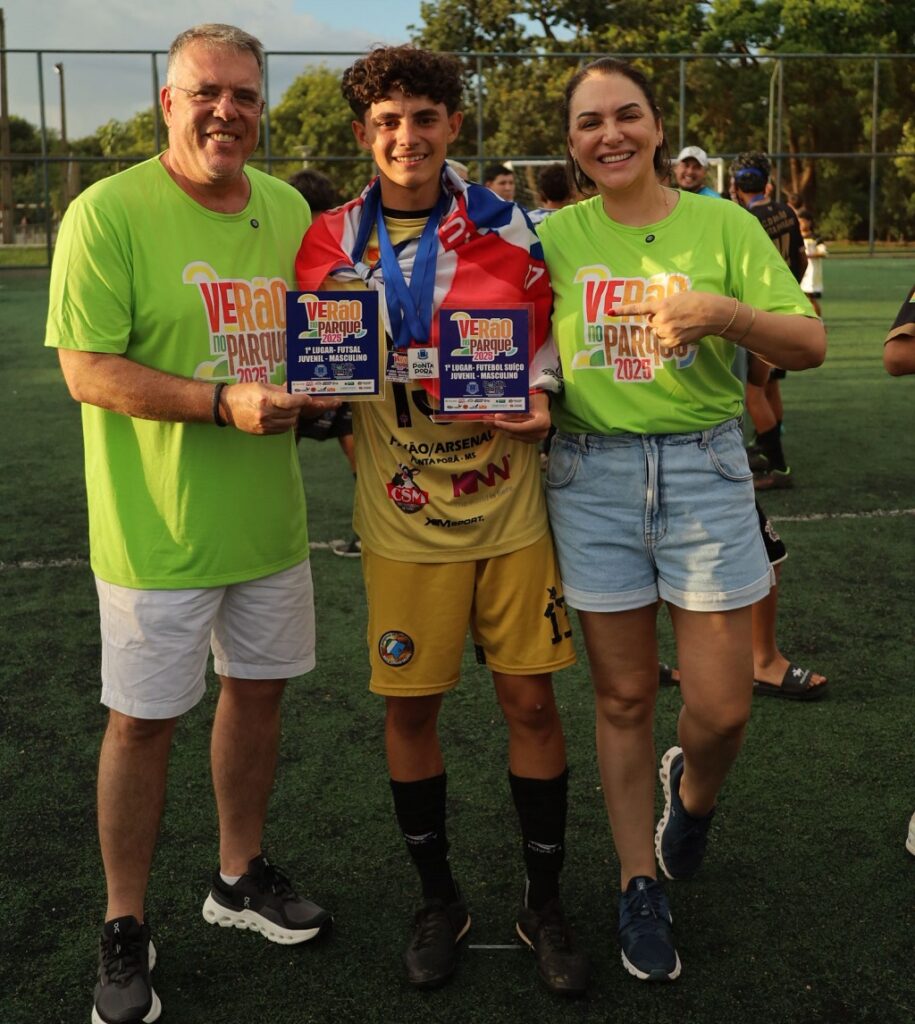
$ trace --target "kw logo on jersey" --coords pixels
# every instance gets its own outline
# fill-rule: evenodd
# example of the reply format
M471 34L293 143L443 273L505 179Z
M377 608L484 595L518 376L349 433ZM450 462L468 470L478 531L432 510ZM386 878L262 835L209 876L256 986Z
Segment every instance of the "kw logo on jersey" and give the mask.
M198 365L194 375L198 378L217 378L246 382L255 381L280 383L284 378L286 353L285 336L286 318L285 305L286 283L282 278L222 279L212 266L201 261L186 264L182 276L183 283L198 288L207 321L210 354L213 358Z
M690 288L689 278L684 275L662 273L649 278L628 278L614 277L610 269L600 264L578 269L573 282L583 285L582 294L584 328L581 349L574 354L572 370L611 368L617 382L643 382L653 380L657 369L671 360L681 370L691 365L698 351L697 344L682 345L663 351L645 315L626 317L612 316L612 311L619 305L661 299Z
M475 362L491 362L500 355L511 356L517 353L518 349L514 344L514 323L510 317L472 317L465 311L457 311L451 314L450 320L457 324L460 346L450 353L454 356L468 356Z
M506 480L510 479L510 453L503 455L501 467L493 463L489 463L485 473L475 469L463 473L451 474L453 494L455 498L470 494L476 494L481 484L489 488L496 487L496 479Z
M323 300L313 293L303 293L298 300L299 304L304 305L308 322L307 328L299 334L299 339L318 340L325 344L341 343L346 338L361 338L366 336L367 332L364 325L363 304L360 299L342 300Z

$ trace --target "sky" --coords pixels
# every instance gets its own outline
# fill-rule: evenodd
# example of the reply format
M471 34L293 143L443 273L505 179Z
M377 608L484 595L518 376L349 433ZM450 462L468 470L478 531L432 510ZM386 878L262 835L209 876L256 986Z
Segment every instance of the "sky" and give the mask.
M420 23L420 0L348 0L336 3L331 0L140 0L0 0L4 12L7 49L41 49L46 124L59 132L61 124L60 81L53 65L64 63L66 129L69 138L84 137L112 118L124 120L153 102L151 50L165 50L180 30L208 20L236 24L260 38L268 51L363 51L375 42L396 43L408 41L407 25ZM9 112L40 125L38 58L33 54L8 54ZM322 58L276 57L270 60L269 100L273 106L307 61L319 62ZM145 51L128 57L64 53L68 49L128 49ZM327 58L327 64L343 66L350 60ZM158 59L160 82L164 81L164 57Z

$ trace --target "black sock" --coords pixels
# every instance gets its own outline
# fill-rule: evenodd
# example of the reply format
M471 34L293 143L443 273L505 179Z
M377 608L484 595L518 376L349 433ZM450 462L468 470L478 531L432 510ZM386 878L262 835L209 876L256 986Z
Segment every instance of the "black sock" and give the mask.
M437 776L413 782L390 781L396 816L409 852L420 875L424 899L428 900L438 898L449 904L457 898L457 892L448 861L448 845L446 831L446 773Z
M549 901L559 896L559 877L564 858L564 842L567 807L568 768L562 774L553 779L543 780L519 777L509 772L510 787L519 818L524 846L524 856L529 884L527 895L527 905L538 911Z
M757 444L768 460L769 468L783 472L787 469L784 455L782 449L780 434L780 424L765 432L757 435Z

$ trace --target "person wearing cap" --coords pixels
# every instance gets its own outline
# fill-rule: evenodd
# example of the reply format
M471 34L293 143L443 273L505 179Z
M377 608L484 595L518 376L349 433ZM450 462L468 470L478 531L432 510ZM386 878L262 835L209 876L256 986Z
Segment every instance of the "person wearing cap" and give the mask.
M709 165L709 159L705 151L696 146L686 146L679 154L674 164L673 171L676 185L680 190L711 197L720 198L717 192L705 185L706 172Z

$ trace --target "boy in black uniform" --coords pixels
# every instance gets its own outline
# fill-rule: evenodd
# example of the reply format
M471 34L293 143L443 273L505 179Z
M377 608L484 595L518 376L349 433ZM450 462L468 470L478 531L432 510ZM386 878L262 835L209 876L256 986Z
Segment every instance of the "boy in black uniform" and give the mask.
M746 406L756 430L756 440L750 451L751 465L755 472L754 484L757 490L789 488L794 483L781 446L781 428L783 412L779 383L786 371L778 368L771 369L750 353L747 373ZM732 164L731 171L737 201L758 219L799 283L808 264L798 219L792 208L769 198L766 193L771 167L768 157L760 152L741 153Z

